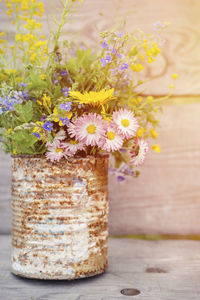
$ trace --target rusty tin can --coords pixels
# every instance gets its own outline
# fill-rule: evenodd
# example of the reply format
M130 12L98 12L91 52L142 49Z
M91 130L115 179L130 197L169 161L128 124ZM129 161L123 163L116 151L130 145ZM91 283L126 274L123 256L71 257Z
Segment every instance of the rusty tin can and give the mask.
M102 273L106 270L107 264L108 215L108 155L94 156L90 156L83 158L73 158L69 161L63 160L57 163L51 163L43 156L30 156L12 156L12 240L11 269L14 274L25 277L41 279L74 279L87 277Z

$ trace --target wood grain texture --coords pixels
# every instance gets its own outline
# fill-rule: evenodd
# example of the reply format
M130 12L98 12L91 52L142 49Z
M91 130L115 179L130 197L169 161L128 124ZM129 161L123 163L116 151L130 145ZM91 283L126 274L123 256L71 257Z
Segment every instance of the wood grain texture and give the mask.
M121 295L120 291L125 288L133 288L137 289L141 292L136 299L146 300L199 300L200 290L199 280L200 272L200 242L194 241L147 241L123 239L109 239L109 267L105 274L88 279L72 281L49 281L29 280L15 276L10 273L10 249L9 245L10 241L10 236L0 236L0 286L1 294L0 299L5 300L86 300L108 300L125 299L125 296Z
M141 169L141 174L139 178L134 180L132 178L123 184L118 184L114 178L110 178L110 233L115 234L122 233L120 234L141 233L147 233L196 234L200 234L200 221L199 217L200 209L200 141L199 137L200 119L200 104L187 104L189 105L165 107L165 112L162 117L159 131L160 135L158 142L161 146L161 153L151 153Z
M126 19L126 27L122 29L129 32L139 28L148 33L153 33L153 24L159 20L162 22L170 22L171 24L166 30L164 35L167 42L162 47L163 53L157 61L157 62L147 68L143 73L147 77L151 76L157 78L155 82L151 82L146 87L145 93L156 94L165 94L169 92L168 87L171 81L170 78L171 74L175 72L179 74L179 79L174 93L178 95L189 94L200 94L199 68L200 56L200 45L199 41L200 31L200 20L199 16L200 8L200 0L156 0L152 1L144 0L84 0L83 5L72 18L72 23L66 25L62 38L67 39L71 38L76 39L79 37L94 47L101 31L108 29L114 25L115 21L115 16L118 15L121 21ZM44 31L47 35L55 26L51 21L52 17L57 16L59 18L61 9L58 0L54 1L44 1L48 15L45 15L44 24ZM4 0L0 5L0 31L4 30L10 33L14 32L12 25L4 13ZM119 13L117 13L118 2L119 4ZM47 24L47 19L49 22L49 27Z
M142 233L151 234L200 234L200 189L199 185L200 179L200 141L199 137L200 119L200 104L195 103L182 105L165 107L165 112L161 117L158 144L160 144L162 150L159 154L151 152L142 168L140 177L136 179L130 179L120 184L117 182L115 177L110 176L109 183L109 200L110 206L109 229L111 235ZM0 232L4 233L8 233L10 229L10 171L9 167L10 163L9 156L0 153Z

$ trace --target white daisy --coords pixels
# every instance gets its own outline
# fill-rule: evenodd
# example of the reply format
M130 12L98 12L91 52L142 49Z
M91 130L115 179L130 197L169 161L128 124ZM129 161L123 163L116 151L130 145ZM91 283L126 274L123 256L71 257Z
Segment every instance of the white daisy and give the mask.
M64 143L56 141L55 140L52 144L48 143L47 146L48 151L47 151L45 155L46 155L47 159L51 160L51 162L58 161L60 161L61 158L66 158L70 155L66 152L65 148Z
M118 110L120 111L115 111L112 116L112 119L111 124L116 127L119 132L124 138L129 139L135 136L137 131L139 127L137 120L134 116L133 112L129 110L123 109Z
M85 145L84 144L83 142L76 141L75 139L71 139L69 142L65 143L65 148L67 152L67 155L73 156L78 150L83 150Z
M147 153L149 150L149 145L147 141L143 139L136 139L135 146L133 146L133 151L129 152L132 154L131 157L131 163L137 167L143 164L146 158L147 154Z
M108 152L112 152L117 151L122 147L123 143L123 138L114 127L108 126L107 130L106 131L105 137L100 141L99 146L102 150L104 150Z
M93 113L88 113L90 114L85 114L78 118L75 122L70 124L68 130L69 133L71 137L75 137L75 139L79 141L84 143L86 145L96 146L101 138L105 135L105 130L106 130L105 126L105 122L101 116L97 114Z

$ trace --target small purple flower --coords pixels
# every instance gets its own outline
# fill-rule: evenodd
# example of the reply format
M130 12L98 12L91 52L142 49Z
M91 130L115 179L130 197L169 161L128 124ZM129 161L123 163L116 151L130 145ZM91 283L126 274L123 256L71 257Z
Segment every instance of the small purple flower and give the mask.
M28 86L28 83L19 83L20 88L21 87L25 87Z
M122 38L124 35L123 33L117 33L118 37Z
M69 93L69 88L65 87L66 88L62 88L62 91L65 97L68 97Z
M68 76L68 72L66 70L62 70L60 73L62 77L67 77Z
M60 109L68 111L70 111L71 107L71 102L66 102L68 103L64 103L60 104Z
M106 62L109 63L113 60L112 59L111 55L106 55L105 58Z
M66 127L69 123L69 119L66 117L62 118L62 117L59 118L60 120L63 124L64 125L66 125Z
M123 56L123 55L119 53L115 55L117 56L117 57L121 59Z
M44 114L40 120L42 123L46 118L46 116Z
M102 62L102 67L105 67L107 63L105 59L106 58L101 58L103 59L100 59L101 64Z
M128 69L129 65L126 63L125 63L121 65L120 64L119 69L121 71L127 69Z
M39 140L41 138L41 134L40 136L39 132L36 132L32 134L35 135Z
M53 127L53 123L49 121L47 121L43 124L43 128L49 132L52 131Z
M55 72L53 75L53 84L55 85L59 83L58 76L59 78L59 74Z
M112 54L116 54L117 52L118 51L114 48L112 48L110 49Z
M100 63L101 62L103 67L105 67L108 62L109 64L112 60L112 56L109 54L105 56L105 58L100 59Z
M108 45L105 40L101 45L102 48L104 49L108 47Z
M29 91L26 90L22 91L22 95L25 100L29 100L29 97L28 92Z
M118 182L123 182L125 179L125 177L120 175L118 176L117 177Z

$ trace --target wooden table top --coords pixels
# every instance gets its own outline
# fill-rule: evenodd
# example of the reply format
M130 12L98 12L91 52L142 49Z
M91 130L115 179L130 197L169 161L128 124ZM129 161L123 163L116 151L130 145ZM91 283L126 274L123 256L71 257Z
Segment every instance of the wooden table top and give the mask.
M136 296L130 297L143 300L200 300L200 286L199 282L200 274L200 241L176 240L146 241L141 240L109 238L109 267L105 274L97 276L92 278L73 281L41 281L21 278L11 274L9 269L10 265L10 235L0 235L0 299L5 300L105 300L126 299L126 296L121 294L121 290L126 289L135 289L141 292Z

